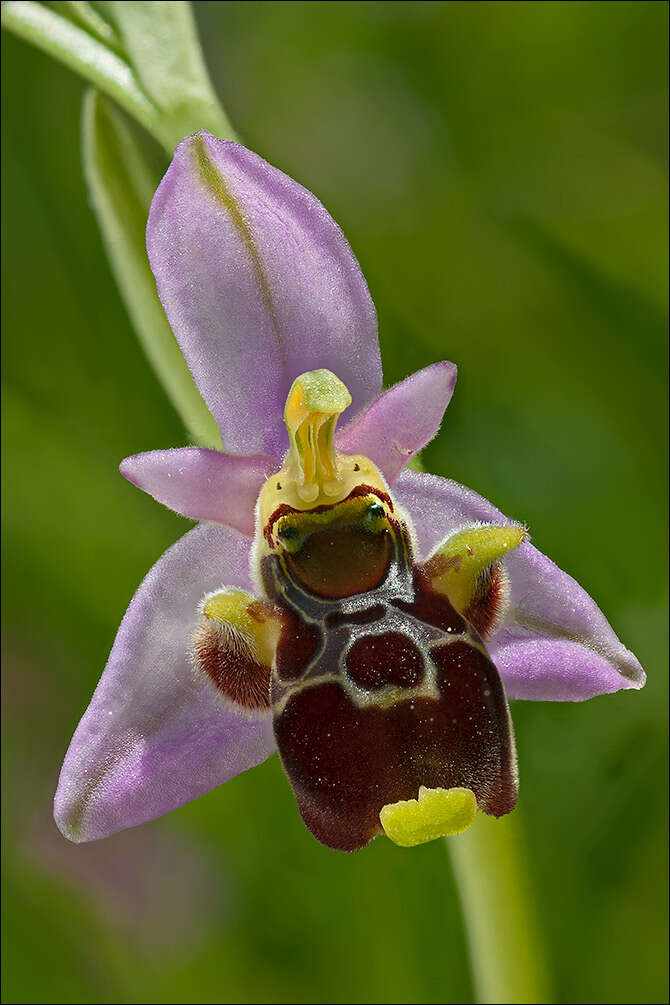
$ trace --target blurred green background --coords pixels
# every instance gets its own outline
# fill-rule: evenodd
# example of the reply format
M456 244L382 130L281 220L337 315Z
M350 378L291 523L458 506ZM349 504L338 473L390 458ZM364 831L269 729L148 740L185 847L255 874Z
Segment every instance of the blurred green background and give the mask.
M512 708L518 740L526 855L559 1002L666 1002L666 978L666 183L666 4L657 2L533 3L307 3L196 3L196 14L212 78L242 141L313 190L341 224L361 262L377 306L387 384L440 357L457 361L461 376L441 434L425 453L427 467L475 488L531 527L535 542L590 591L650 674L647 689L573 705L516 703ZM67 743L96 683L126 604L149 566L189 525L122 480L116 467L125 454L186 443L184 431L138 347L110 274L83 183L79 144L82 81L9 35L3 39L4 205L4 730L5 1002L456 1003L474 1000L459 905L443 842L404 852L383 839L352 857L318 846L303 826L276 758L159 821L89 846L69 846L51 821L51 798Z

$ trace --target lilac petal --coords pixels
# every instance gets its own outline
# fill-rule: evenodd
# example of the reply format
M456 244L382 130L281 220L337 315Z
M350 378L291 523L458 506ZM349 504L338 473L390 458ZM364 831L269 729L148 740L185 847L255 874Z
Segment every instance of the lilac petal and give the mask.
M54 805L55 819L64 836L76 842L98 839L166 813L266 759L275 748L269 717L252 721L224 706L209 681L197 675L188 659L189 640L197 618L197 606L202 595L225 584L251 589L248 570L250 541L233 530L212 524L194 527L159 559L138 589L121 624L103 676L71 742L63 766Z
M161 302L197 385L221 429L224 450L240 453L266 453L280 460L289 445L282 419L285 399L294 377L310 369L327 368L338 374L352 393L352 418L381 390L381 370L375 310L360 268L342 232L318 200L304 188L246 148L201 131L181 141L154 198L147 228L147 247Z
M431 365L417 372L378 396L363 413L341 431L336 440L337 446L342 452L362 454L371 459L383 473L388 483L392 484L414 454L421 449L436 435L454 390L457 374L456 365L446 361Z
M191 519L217 522L228 525L248 536L253 536L255 506L262 484L277 468L277 462L263 455L247 456L229 455L210 449L189 447L152 451L125 458L120 465L121 474L138 487L171 509Z
M527 541L505 557L505 566L509 575L511 608L502 627L486 644L502 676L509 698L537 700L582 700L601 694L644 686L645 674L635 656L624 647L595 603L576 581ZM462 525L478 521L505 523L511 522L483 497L453 481L407 470L395 484L395 494L411 515L417 532L420 554L425 556L450 532Z

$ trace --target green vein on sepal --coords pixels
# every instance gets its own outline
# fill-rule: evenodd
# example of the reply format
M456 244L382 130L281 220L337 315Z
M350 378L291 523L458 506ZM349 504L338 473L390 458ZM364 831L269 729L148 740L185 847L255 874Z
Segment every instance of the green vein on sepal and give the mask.
M260 289L261 295L270 319L282 361L286 363L286 352L283 343L281 330L270 286L258 248L241 208L227 186L221 173L209 153L203 135L195 135L193 145L196 168L203 185L229 216L248 253L254 273Z

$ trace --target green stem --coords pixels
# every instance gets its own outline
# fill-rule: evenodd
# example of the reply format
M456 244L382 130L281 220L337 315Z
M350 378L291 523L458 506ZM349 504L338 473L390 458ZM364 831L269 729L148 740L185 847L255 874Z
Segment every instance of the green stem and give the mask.
M551 999L538 923L534 911L526 868L520 820L516 814L496 820L479 812L472 827L464 834L447 839L456 881L461 899L477 1001L483 1005L526 1005L546 1005Z

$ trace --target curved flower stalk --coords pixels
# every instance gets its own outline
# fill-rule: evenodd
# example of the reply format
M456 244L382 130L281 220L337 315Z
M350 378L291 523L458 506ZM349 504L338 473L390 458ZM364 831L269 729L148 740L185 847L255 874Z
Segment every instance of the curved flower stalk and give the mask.
M495 815L512 809L516 796L515 755L505 699L572 700L643 686L644 672L583 588L532 546L525 530L475 493L452 481L406 469L408 461L435 435L453 391L457 371L451 362L436 363L383 392L375 310L361 271L342 233L314 196L245 148L201 132L182 141L153 201L147 232L148 251L162 305L198 388L220 428L225 453L191 446L127 457L120 467L125 477L171 509L200 523L167 551L148 574L128 607L100 683L70 745L55 800L55 817L64 835L75 842L96 839L163 814L266 759L278 745L306 822L322 841L351 851L383 829L401 845L461 830L471 822L475 803ZM349 623L343 647L358 645L356 665L348 664L347 705L342 675L325 679L321 656L334 636L322 604ZM418 721L405 713L430 701L455 713L407 742ZM471 679L488 718L469 727L466 697L445 698ZM351 597L373 597L385 611L381 629L371 629L370 605L344 608ZM393 608L398 639L369 653L370 640L389 636L388 612ZM336 802L319 796L323 765L338 793ZM312 682L298 694L294 679L297 666ZM363 734L355 763L342 755ZM340 730L328 748L328 721ZM401 578L389 594L390 569ZM325 540L332 547L325 558L318 550ZM419 651L420 675L412 676Z

